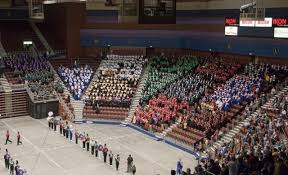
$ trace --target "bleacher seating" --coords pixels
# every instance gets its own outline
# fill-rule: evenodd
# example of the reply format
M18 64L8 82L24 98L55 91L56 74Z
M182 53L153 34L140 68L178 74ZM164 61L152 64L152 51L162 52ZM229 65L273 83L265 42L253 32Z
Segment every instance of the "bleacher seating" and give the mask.
M108 59L102 61L101 67L99 67L100 72L99 76L86 91L86 102L84 110L84 116L91 118L98 118L123 120L127 116L130 105L138 84L143 68L145 64L145 59L141 56L128 56L112 55L108 55ZM109 110L105 110L101 107L109 107Z
M162 90L168 85L174 82L178 78L182 76L183 74L187 73L197 66L198 65L198 61L196 58L192 57L169 58L163 57L154 57L149 65L149 68L148 77L145 83L143 92L142 93L141 103L145 103L160 91Z

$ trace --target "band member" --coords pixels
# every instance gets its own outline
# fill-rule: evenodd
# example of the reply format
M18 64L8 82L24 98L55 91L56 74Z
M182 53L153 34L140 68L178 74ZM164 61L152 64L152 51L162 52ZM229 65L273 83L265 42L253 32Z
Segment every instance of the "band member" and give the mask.
M63 123L61 119L60 120L60 133L62 136L63 128Z
M90 139L88 133L86 137L87 151L89 152L90 143Z
M118 172L120 161L120 157L118 153L116 158L115 159L116 165L116 169Z
M83 148L84 149L85 149L86 143L85 144L86 140L85 132L82 138Z
M6 133L6 139L5 146L8 142L11 143L13 142L9 139L10 135L9 130L7 130Z
M113 159L114 155L113 154L111 150L110 149L109 156L109 163L112 167Z
M106 163L107 156L108 150L107 146L106 145L105 143L104 146L103 151L102 149L104 159L104 163Z
M75 130L75 143L78 144L78 139L79 135L78 134L78 130Z
M17 133L17 145L21 144L22 146L21 136L19 130Z
M96 140L95 142L95 147L94 145L95 151L95 157L98 157L98 154L99 146Z

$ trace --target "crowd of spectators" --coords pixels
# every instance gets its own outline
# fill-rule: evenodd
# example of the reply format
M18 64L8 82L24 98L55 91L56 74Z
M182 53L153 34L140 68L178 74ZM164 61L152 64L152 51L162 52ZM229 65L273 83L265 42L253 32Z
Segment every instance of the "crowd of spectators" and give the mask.
M174 97L181 101L183 100L189 102L189 104L194 104L194 103L199 101L201 97L205 94L205 92L212 88L213 88L213 78L214 77L209 74L204 75L200 74L190 73L190 74L186 76L183 78L178 79L177 81L170 85L165 89L164 94L166 94L168 98Z
M169 99L164 95L159 94L158 97L154 97L150 99L148 104L144 109L139 106L135 113L136 118L135 119L135 123L140 126L148 130L150 125L155 125L160 127L164 127L164 126L168 127L175 122L178 118L184 114L189 110L189 106L188 102L183 101L179 103L176 98L169 98Z
M14 76L18 78L21 83L25 83L30 89L32 93L31 97L35 99L35 100L52 99L56 98L55 92L54 79L54 74L52 71L47 59L45 55L40 55L36 57L31 56L29 53L19 53L17 54L10 54L0 59L0 63L4 68L5 71L9 71L13 72Z
M6 56L1 59L0 60L0 64L2 64L6 67L5 68L13 70L14 72L22 76L27 75L25 74L37 71L50 70L50 66L47 63L48 60L43 56L33 57L30 55L26 53L21 53L17 54L11 54Z
M80 100L82 95L84 91L88 86L89 85L93 75L93 70L87 65L83 66L85 67L78 66L71 69L67 67L63 66L60 66L58 69L58 73L60 77L64 83L68 88L72 95L75 100Z
M280 82L272 86L270 93L264 93L258 98L257 98L246 107L242 115L251 117L243 126L232 140L224 143L217 148L214 154L209 154L208 160L203 160L196 168L196 174L207 174L206 170L214 174L255 174L268 175L272 174L277 175L287 174L288 170L288 151L287 146L284 140L287 139L287 115L286 113L288 100L287 95L287 90L288 84L287 73L288 69L284 66L256 65L249 64L245 69L246 75L261 77L267 82L273 83ZM249 67L250 73L247 72ZM269 97L268 103L267 101L267 97Z
M188 73L198 65L198 60L197 58L188 56L176 58L169 58L162 56L157 56L153 58L152 57L149 67L148 77L145 83L144 88L142 92L142 96L141 103L143 104L148 102L150 98L154 96L162 90L168 85L176 81L179 77L183 76Z
M99 66L100 74L98 78L97 78L87 90L86 95L86 103L91 105L92 104L98 104L98 106L119 107L129 107L131 103L132 97L133 97L139 81L143 68L147 61L143 56L128 56L112 55L108 55L106 60L103 60L100 67Z

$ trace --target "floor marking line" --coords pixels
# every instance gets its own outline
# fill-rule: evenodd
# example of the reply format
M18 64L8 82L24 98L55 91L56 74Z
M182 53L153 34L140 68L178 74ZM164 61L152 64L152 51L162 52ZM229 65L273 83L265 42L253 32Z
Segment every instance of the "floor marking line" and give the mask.
M46 160L48 160L59 168L63 170L64 174L68 175L68 173L66 169L65 169L59 164L55 161L48 155L42 150L39 148L34 144L27 138L23 135L22 134L22 138L28 143L37 151L45 157L48 159ZM14 131L12 132L17 133L17 131L7 123L4 121L0 121L10 129L8 130Z

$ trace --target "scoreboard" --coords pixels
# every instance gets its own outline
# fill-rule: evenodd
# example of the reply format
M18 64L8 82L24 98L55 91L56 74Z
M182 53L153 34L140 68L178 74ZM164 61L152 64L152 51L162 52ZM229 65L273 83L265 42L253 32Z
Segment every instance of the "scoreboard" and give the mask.
M288 39L288 18L286 17L278 17L270 18L268 17L262 20L243 20L238 18L232 17L226 17L225 20L225 35L228 36L233 36L254 37L275 38L284 38Z

